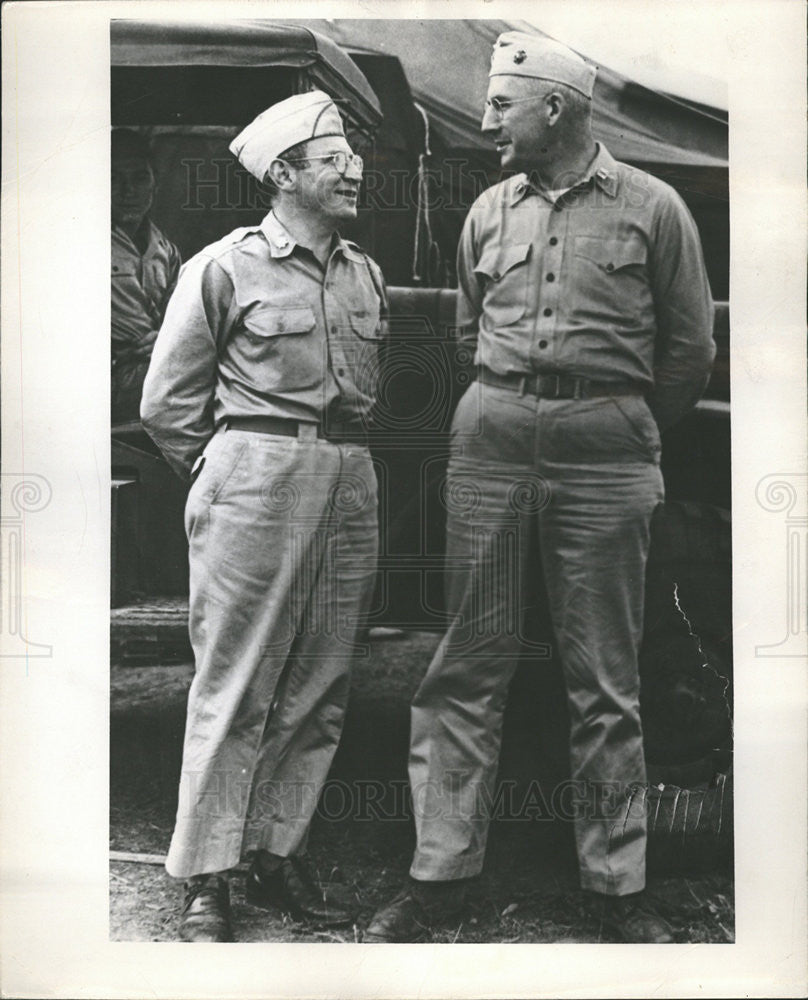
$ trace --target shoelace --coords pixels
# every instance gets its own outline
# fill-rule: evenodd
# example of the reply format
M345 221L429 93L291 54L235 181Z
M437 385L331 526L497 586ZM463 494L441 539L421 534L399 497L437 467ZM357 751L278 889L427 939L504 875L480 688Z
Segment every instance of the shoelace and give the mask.
M205 880L186 886L185 902L183 912L186 912L190 907L201 895L205 894L214 897L219 897L223 892L223 887L221 882L217 881L211 881Z

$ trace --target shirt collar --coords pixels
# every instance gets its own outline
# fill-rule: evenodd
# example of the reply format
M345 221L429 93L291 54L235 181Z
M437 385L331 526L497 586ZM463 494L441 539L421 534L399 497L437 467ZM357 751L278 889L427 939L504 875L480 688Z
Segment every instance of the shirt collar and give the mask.
M591 180L609 196L615 198L617 191L617 165L611 155L601 143L596 142L596 154L584 175L574 187L579 188L589 183ZM526 174L522 173L514 179L516 181L510 203L512 207L525 197L531 194L543 194L531 181Z
M610 197L615 198L617 194L618 179L617 166L616 162L606 148L598 141L596 155L587 173L585 181L594 178L595 183Z
M260 223L260 228L267 240L270 249L270 253L273 258L280 258L289 256L297 245L295 239L276 217L271 210Z
M146 249L142 255L136 244L132 238L124 229L117 225L113 224L111 228L113 237L123 242L132 250L140 256L146 257L155 250L162 236L160 232L147 216L140 225L147 237L146 244Z
M260 227L268 242L271 256L275 258L281 258L289 256L298 244L294 237L277 218L272 210L261 222ZM359 263L363 262L363 258L356 245L341 238L336 232L332 242L332 253L338 250L348 259Z

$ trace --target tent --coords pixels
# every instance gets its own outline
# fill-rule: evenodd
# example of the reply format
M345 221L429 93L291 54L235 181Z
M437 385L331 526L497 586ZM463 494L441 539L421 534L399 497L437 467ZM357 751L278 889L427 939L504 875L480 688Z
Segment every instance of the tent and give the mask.
M481 113L488 84L488 70L493 43L501 32L517 29L548 38L541 30L525 22L499 20L425 19L293 19L288 22L326 36L348 51L378 94L385 118L376 142L389 161L397 147L403 164L405 148L434 154L427 158L434 200L436 190L443 211L431 215L422 208L429 195L418 195L417 228L407 238L413 244L411 277L402 278L403 258L392 254L388 266L398 283L452 284L452 249L468 206L480 189L500 179L499 162L491 143L480 134ZM728 298L728 123L726 110L652 90L605 66L599 66L593 99L593 131L616 158L639 166L671 183L685 199L699 226L714 296ZM465 165L462 172L453 174L449 161ZM395 80L404 70L405 86ZM449 190L448 206L442 195Z
M493 42L501 32L516 28L548 38L542 31L526 23L497 20L369 20L345 19L335 20L289 20L329 37L352 53L372 53L396 56L401 61L414 97L434 121L434 125L450 148L488 148L479 131L481 112L488 82L487 74ZM721 109L705 107L650 90L601 65L594 93L594 131L617 158L639 164L657 164L725 169L727 165L727 117Z
M112 122L145 129L154 138L162 179L154 211L187 255L229 228L250 223L265 209L251 179L240 176L225 147L237 130L267 105L312 84L324 87L336 97L348 119L349 135L367 158L367 170L359 221L346 233L375 253L391 284L452 286L454 255L460 228L473 198L501 177L498 155L479 129L492 44L500 32L516 27L541 35L541 31L525 23L496 20L357 20L294 19L287 21L237 20L217 22L113 21L111 26ZM667 180L684 196L699 225L715 296L724 299L728 292L728 190L726 113L653 91L601 66L594 95L594 131L616 157L634 163Z

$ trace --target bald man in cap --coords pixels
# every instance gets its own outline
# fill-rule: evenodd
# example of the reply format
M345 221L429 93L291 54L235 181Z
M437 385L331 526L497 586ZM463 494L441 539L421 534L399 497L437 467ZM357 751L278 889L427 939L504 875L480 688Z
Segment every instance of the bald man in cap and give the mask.
M642 634L644 579L652 513L663 498L659 432L687 412L707 385L714 353L712 304L696 226L678 195L664 183L613 158L591 133L591 101L596 70L570 50L550 39L509 31L495 43L482 129L513 176L485 192L470 209L458 250L460 338L477 365L477 378L457 406L447 487L447 597L452 623L413 701L409 773L418 839L409 882L395 900L374 915L365 941L414 941L440 919L459 913L468 880L481 871L495 787L506 693L524 645L521 619L530 606L530 582L543 577L567 692L570 721L570 755L580 881L613 933L624 941L672 942L671 927L650 908L644 896L646 838L644 753L639 706L638 648Z
M324 894L304 853L309 825L341 734L357 637L372 595L377 551L376 483L366 440L367 417L374 400L379 345L386 328L386 298L380 270L361 249L339 237L336 227L355 218L363 163L348 144L339 112L326 93L314 90L273 105L238 135L229 148L270 193L272 209L259 225L239 229L199 253L183 267L154 350L141 405L142 422L176 472L192 481L185 513L190 565L190 634L197 668L189 696L177 821L166 864L169 873L186 881L179 937L187 942L232 940L227 871L250 856L246 893L250 902L326 926L350 922L351 914L339 900Z

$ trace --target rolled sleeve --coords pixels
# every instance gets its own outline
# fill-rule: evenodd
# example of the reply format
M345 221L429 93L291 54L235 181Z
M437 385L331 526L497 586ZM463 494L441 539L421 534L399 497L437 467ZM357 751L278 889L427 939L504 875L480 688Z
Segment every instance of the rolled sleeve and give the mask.
M697 229L685 205L672 191L669 197L660 202L656 223L653 258L653 291L657 328L654 363L654 385L649 396L649 404L660 428L664 429L680 419L699 399L707 386L716 350L713 338L714 309Z
M228 275L217 261L203 256L195 258L182 269L157 339L144 385L141 406L141 421L174 470L184 478L188 478L194 463L214 432L213 407L217 376L218 346L226 335L230 319L230 305L233 299L233 285Z

